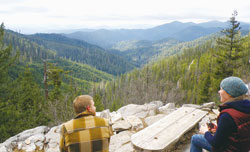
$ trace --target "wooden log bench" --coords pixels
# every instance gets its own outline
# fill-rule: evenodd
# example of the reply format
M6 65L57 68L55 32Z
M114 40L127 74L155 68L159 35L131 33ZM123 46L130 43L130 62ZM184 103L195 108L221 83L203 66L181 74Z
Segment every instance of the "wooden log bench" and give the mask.
M207 113L207 112L197 109L189 107L182 107L177 110L166 116L153 124L142 130L136 133L131 136L131 142L133 146L136 151L149 152L157 152L166 151L171 148L171 146L175 144L182 136L183 135L194 127Z

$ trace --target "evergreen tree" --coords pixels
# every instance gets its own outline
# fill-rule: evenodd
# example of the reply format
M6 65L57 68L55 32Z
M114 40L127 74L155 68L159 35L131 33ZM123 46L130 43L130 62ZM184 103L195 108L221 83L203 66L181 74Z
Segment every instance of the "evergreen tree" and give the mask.
M61 88L63 76L64 70L58 67L57 67L51 63L49 63L48 70L48 81L49 81L48 83L51 87L52 88L49 92L49 101L50 99L53 103L53 101L62 99L62 93Z
M21 119L18 121L18 125L20 125L20 130L25 130L23 129L32 128L41 125L47 125L48 120L49 120L45 113L46 109L44 105L44 99L42 95L38 85L35 82L31 73L30 69L27 65L23 74L19 76L15 83L16 87L12 93L13 101L19 101L15 104L17 104L17 108L18 114Z
M211 82L209 74L206 72L202 75L201 75L199 87L200 88L198 96L198 104L204 103L208 102L210 96L209 95L209 89Z
M12 102L8 99L9 95L8 94L11 89L10 87L12 83L10 76L8 74L9 70L11 66L16 60L18 56L18 54L14 55L12 53L12 49L11 45L7 46L5 46L3 42L5 29L4 31L4 24L2 23L0 27L0 110L0 116L1 114L0 121L0 130L1 134L0 138L0 142L2 142L7 138L13 135L18 131L16 131L17 127L16 128L14 124L15 124L16 116L15 106L10 103Z
M24 130L36 127L36 126L47 125L49 120L48 116L46 114L47 109L44 105L44 100L41 94L41 92L38 86L35 82L28 66L25 69L24 73L19 75L19 76L12 84L9 88L9 92L8 101L3 104L6 106L1 107L1 114L4 114L4 117L1 117L1 124L0 130L4 132L2 137L1 135L1 141L20 132Z
M242 44L242 39L240 35L240 24L236 19L237 14L238 16L238 12L235 10L232 15L232 16L229 21L229 28L226 29L221 32L225 35L224 36L217 39L218 49L216 55L216 60L215 77L218 81L218 82L222 80L222 79L226 77L231 76L234 74L234 69L237 68L238 64L237 63L242 56L242 49L241 42Z
M95 94L93 98L93 99L95 103L96 111L100 112L100 111L104 110L104 106L101 100L101 96L99 94Z
M6 91L8 90L8 86L10 82L9 80L10 78L8 74L8 71L10 67L16 60L18 56L18 54L17 53L14 57L12 54L12 49L11 45L10 45L6 47L3 41L4 37L4 24L2 23L0 27L0 102L5 100L6 102Z

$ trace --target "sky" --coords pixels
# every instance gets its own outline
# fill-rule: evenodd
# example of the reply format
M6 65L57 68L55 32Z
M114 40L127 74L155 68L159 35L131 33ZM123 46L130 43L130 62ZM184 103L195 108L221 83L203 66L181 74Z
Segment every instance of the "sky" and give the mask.
M118 29L122 28L135 29L148 28L160 25L174 21L189 22L193 22L197 23L215 20L222 21L227 21L231 16L234 9L238 11L237 21L250 23L250 0L244 0L231 1L227 0L150 0L0 0L0 22L4 22L6 28L22 33L27 34L42 32L52 32L64 30L89 28L93 29L104 28L110 29L111 28Z

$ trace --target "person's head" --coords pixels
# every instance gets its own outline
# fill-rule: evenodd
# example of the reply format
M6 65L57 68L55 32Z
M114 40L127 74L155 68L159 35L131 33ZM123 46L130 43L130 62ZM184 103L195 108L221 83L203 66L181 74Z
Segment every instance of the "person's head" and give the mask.
M87 110L89 112L95 115L96 113L96 107L94 106L94 102L92 97L88 95L81 95L77 97L76 97L74 101L73 102L74 109L76 114L78 114Z
M218 93L220 94L220 99L222 103L226 102L234 98L240 97L248 92L248 89L244 82L240 78L236 77L228 77L224 79L223 79L220 84L220 88L221 88Z

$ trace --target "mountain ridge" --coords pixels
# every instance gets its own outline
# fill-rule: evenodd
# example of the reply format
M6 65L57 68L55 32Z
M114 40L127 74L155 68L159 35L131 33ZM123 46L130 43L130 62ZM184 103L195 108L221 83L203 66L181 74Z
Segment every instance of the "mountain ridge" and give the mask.
M185 23L177 21L172 22L164 24L150 28L146 29L115 29L111 30L105 29L101 29L90 32L81 32L81 31L68 34L64 34L65 36L78 39L83 40L90 43L98 45L104 48L110 48L114 45L120 41L135 40L146 40L155 41L176 35L179 35L175 37L183 37L181 31L185 31L185 29L190 27L193 26L200 27L196 29L191 30L195 33L196 32L200 32L200 29L198 29L202 27L204 31L202 35L201 36L209 34L211 34L211 32L218 32L222 29L227 27L228 23L227 22L213 21L198 23L189 22ZM246 23L242 22L241 24L243 28L249 30L250 23ZM184 36L186 37L182 39L186 41L191 41L199 37L190 37Z

